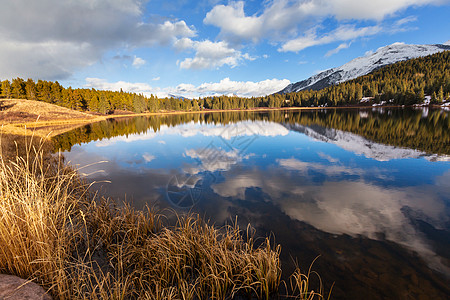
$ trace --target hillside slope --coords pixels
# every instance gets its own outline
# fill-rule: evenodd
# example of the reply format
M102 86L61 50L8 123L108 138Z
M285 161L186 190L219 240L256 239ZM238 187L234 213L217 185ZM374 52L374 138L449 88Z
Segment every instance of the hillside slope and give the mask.
M305 80L290 84L278 93L284 94L304 90L318 90L365 75L384 66L392 64L397 62L425 56L444 51L450 49L450 44L448 42L443 44L427 45L411 45L400 43L396 43L380 48L374 53L361 57L356 58L340 67L334 68L324 71Z
M56 105L47 103L41 101L37 101L21 99L0 99L0 112L1 134L25 135L34 135L44 137L57 135L92 122L105 118L103 117L94 115L73 110Z
M93 119L96 117L91 114L86 113L73 110L56 105L40 101L27 100L23 99L0 99L0 120L2 124L7 123L11 124L14 123L20 123L38 121L36 120L43 121L80 120Z

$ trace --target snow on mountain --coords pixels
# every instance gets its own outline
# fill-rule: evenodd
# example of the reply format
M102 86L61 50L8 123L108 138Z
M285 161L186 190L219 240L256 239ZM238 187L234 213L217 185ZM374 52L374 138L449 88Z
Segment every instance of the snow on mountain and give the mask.
M416 158L422 157L431 161L446 161L450 159L450 157L445 155L428 154L424 152L412 149L398 147L377 143L355 134L349 132L317 126L305 126L297 124L293 125L287 124L283 125L288 129L302 133L316 140L333 144L343 149L365 157L380 161L387 161L395 159Z
M183 96L181 96L173 94L168 94L168 97L171 98L177 99L180 100L190 100L190 99Z
M326 87L353 79L367 74L375 70L387 65L406 60L419 57L426 56L439 52L450 50L450 41L443 44L427 45L410 45L402 43L397 43L379 48L376 52L368 54L365 56L356 58L340 67L334 68L324 71L305 80L295 83L289 85L278 93L284 94L285 93L296 92L307 89L314 90L319 90Z

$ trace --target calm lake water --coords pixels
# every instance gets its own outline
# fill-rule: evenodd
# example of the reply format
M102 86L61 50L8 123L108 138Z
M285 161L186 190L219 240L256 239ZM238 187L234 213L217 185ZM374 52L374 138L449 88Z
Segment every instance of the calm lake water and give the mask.
M295 260L305 273L312 261L320 255L313 267L320 275L327 291L335 281L331 299L447 299L450 292L450 115L444 111L400 109L386 110L287 111L193 114L106 121L81 128L56 138L56 146L62 149L67 160L80 167L88 180L99 182L93 185L109 196L128 201L138 208L148 205L159 209L170 208L180 212L197 212L212 223L222 225L235 219L243 229L249 223L255 228L257 236L273 235L275 242L281 244L283 275L289 275L293 270Z

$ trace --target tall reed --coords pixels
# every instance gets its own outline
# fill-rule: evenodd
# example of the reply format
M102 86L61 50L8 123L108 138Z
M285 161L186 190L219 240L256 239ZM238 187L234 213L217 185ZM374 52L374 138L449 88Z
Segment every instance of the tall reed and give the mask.
M278 292L281 275L279 255L281 247L272 245L268 239L259 247L255 247L252 238L247 236L236 226L215 227L207 224L195 215L179 216L176 224L169 226L164 217L148 208L138 211L125 204L120 206L108 199L101 199L89 192L89 187L82 182L76 171L64 164L61 157L45 155L41 144L26 143L26 155L17 157L12 161L6 161L1 155L0 162L0 271L37 281L56 299L229 299L243 296L267 299Z
M47 288L52 289L57 293L63 292L69 288L65 272L66 262L70 260L70 250L79 230L73 221L76 217L79 202L83 197L83 190L76 172L63 164L59 158L46 157L41 147L32 147L31 142L26 144L26 153L25 157L17 156L15 161L5 161L2 155L0 159L0 271L17 275L21 277L35 279ZM52 163L45 163L50 159Z

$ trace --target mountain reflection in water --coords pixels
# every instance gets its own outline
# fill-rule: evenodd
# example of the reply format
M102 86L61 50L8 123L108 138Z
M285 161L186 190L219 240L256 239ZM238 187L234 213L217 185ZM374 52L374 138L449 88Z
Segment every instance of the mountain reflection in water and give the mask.
M65 157L74 164L87 167L81 170L90 181L112 181L94 185L111 197L126 199L139 208L147 204L161 209L170 207L180 212L195 211L219 226L237 218L243 229L250 222L260 237L274 233L275 242L282 244L282 262L285 276L292 271L295 258L303 269L307 269L316 256L321 255L314 265L328 290L335 281L332 299L373 299L444 298L450 294L450 161L449 114L441 111L429 111L425 116L421 111L403 110L373 111L369 110L331 110L321 112L275 111L264 113L228 113L140 118L94 124L56 138L55 145L66 150ZM106 159L106 163L89 165Z

